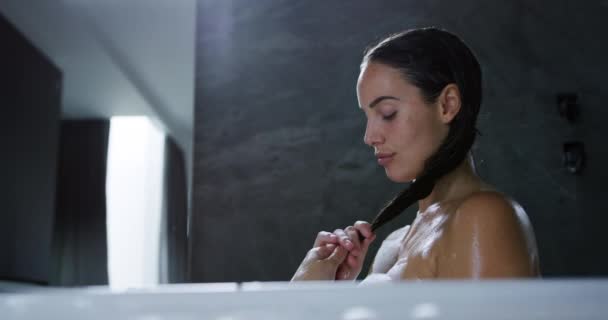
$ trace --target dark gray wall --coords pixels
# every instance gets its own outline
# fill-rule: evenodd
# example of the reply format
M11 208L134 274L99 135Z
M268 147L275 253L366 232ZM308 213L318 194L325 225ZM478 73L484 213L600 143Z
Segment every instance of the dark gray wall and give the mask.
M188 258L187 224L188 216L188 202L186 168L186 162L184 158L184 153L174 139L170 137L166 137L165 141L164 168L164 183L163 190L164 196L163 203L164 209L161 236L161 267L161 275L166 275L166 277L161 279L161 283L180 283L187 282Z
M61 72L0 15L0 149L2 153L0 160L0 279L7 279L45 283L49 280L51 243L55 194L61 89Z
M106 195L106 174L110 119L90 120L65 120L61 122L58 158L55 216L53 229L52 272L50 284L58 286L108 285L108 275Z
M457 33L474 49L483 67L485 91L479 126L483 134L474 150L481 176L518 200L526 208L535 226L544 276L606 275L608 267L601 228L607 222L603 183L607 177L608 154L605 144L608 93L603 88L608 50L606 38L608 7L605 1L389 1L315 1L245 0L223 1L200 0L198 9L193 206L191 221L191 273L193 281L289 280L319 230L332 230L360 219L369 220L402 186L391 183L375 163L372 153L362 142L365 118L357 108L355 84L363 48L378 37L408 28L435 25ZM585 141L589 164L583 176L572 176L561 167L561 144L570 138ZM555 94L564 91L578 92L583 110L581 122L570 127L556 112ZM412 220L415 208L381 231L380 236Z

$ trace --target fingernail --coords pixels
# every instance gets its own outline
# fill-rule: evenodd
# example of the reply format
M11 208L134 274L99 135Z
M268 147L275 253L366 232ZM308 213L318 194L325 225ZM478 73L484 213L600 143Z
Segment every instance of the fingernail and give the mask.
M353 244L350 240L346 240L345 243L347 246L353 246Z

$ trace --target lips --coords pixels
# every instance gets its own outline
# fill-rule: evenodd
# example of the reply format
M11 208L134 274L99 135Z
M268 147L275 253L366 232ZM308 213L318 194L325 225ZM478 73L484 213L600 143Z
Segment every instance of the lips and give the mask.
M395 153L377 153L376 156L377 160L379 165L384 166L388 165L392 160L394 157Z

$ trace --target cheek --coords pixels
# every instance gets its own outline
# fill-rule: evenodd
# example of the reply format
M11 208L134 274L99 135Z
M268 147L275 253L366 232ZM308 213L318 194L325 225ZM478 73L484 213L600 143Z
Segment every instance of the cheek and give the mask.
M412 117L405 117L403 121L395 125L394 130L399 133L396 136L395 146L400 155L400 159L398 171L398 180L408 181L414 179L423 170L425 161L436 149L438 145L437 131L434 123L428 119L424 119Z
M425 150L429 149L435 139L434 138L433 125L426 119L418 117L406 116L403 120L395 125L394 129L399 151L412 155L418 155L422 153L427 153Z

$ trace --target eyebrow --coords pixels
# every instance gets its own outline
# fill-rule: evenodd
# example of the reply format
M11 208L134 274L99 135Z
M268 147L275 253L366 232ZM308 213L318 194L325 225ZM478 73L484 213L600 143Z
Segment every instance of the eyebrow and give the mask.
M395 100L399 101L400 99L396 97L390 96L380 96L375 99L369 104L369 108L371 109L373 108L381 102L385 100Z

